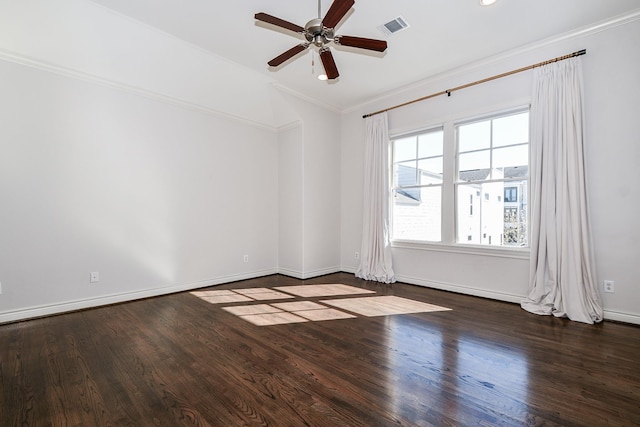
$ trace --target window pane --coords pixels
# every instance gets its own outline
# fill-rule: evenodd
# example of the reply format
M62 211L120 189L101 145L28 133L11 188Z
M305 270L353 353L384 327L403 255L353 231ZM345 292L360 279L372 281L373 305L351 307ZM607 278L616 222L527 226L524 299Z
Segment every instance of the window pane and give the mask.
M458 148L459 152L463 152L487 148L490 148L491 134L491 120L458 126Z
M420 172L420 184L424 185L442 182L443 164L442 157L437 157L439 158L419 160L418 165Z
M412 161L395 164L394 169L394 186L402 187L405 186L414 186L418 184L417 177L416 161L414 160Z
M529 116L528 112L518 114L496 119L493 122L493 146L496 147L523 143L527 143L529 140Z
M490 150L484 150L484 151L468 153L459 155L458 160L458 166L459 174L458 179L461 181L470 181L483 180L488 178L490 169Z
M416 146L417 138L414 136L410 137L396 140L393 143L393 148L394 150L393 157L394 162L399 162L416 158L417 151L416 150Z
M437 131L424 134L418 136L418 157L421 158L437 156L443 156L443 131Z
M503 246L528 246L528 195L527 180L515 182L510 182L505 190L505 195L507 194L507 189L510 188L509 194L511 199L507 200L505 196L503 220L504 233L503 242Z
M441 229L442 193L440 186L420 188L419 200L408 197L400 191L396 191L394 196L393 211L392 215L393 219L392 230L394 239L416 240L437 242L441 241Z
M493 168L500 168L518 166L524 166L528 165L529 145L521 145L517 146L497 149L493 150Z
M503 182L467 184L457 184L457 215L456 222L458 243L476 244L498 246L528 246L527 180L515 182L509 182L506 189ZM478 193L483 194L483 197L477 197Z

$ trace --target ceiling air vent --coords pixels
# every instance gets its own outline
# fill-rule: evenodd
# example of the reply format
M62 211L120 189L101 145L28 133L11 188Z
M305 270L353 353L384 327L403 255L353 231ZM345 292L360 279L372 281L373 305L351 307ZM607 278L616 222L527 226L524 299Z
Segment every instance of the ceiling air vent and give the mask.
M384 24L378 27L377 27L384 35L388 36L392 34L396 33L409 27L409 25L403 18L399 16L391 21Z

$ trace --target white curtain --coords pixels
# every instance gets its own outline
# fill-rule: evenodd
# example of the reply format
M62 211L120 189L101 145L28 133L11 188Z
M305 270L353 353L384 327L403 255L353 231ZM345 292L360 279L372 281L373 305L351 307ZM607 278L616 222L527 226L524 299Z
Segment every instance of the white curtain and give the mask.
M363 236L361 250L361 261L356 273L357 277L368 280L386 283L392 283L396 281L392 266L389 230L389 181L388 162L389 152L388 123L387 112L365 118L365 165L363 219Z
M582 71L580 58L573 58L534 69L534 89L531 107L531 234L532 238L529 288L530 294L521 304L523 309L540 315L552 315L586 323L600 322L603 318L603 312L596 284L595 266L591 238L585 180Z

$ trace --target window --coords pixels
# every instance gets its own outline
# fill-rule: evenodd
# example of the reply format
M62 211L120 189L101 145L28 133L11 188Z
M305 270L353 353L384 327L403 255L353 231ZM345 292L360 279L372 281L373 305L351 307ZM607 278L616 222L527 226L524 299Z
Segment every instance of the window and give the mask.
M401 137L391 141L392 151L393 174L392 193L393 197L392 210L392 231L394 239L401 239L425 241L441 241L442 190L443 178L443 130L439 128L414 135Z
M528 246L527 217L527 205L525 197L518 199L518 194L526 194L528 181L529 137L529 113L525 111L456 125L457 145L457 176L455 187L457 200L465 200L468 194L479 191L484 192L484 199L478 206L479 214L471 218L460 213L456 216L457 236L474 236L471 240L458 237L456 241L485 245L516 246ZM504 202L499 198L504 194Z
M529 123L529 110L519 109L478 119L444 123L442 126L424 131L391 136L390 146L392 175L391 240L510 247L528 246L528 225Z
M505 187L504 196L505 202L517 202L517 196L518 192L517 191L517 187Z

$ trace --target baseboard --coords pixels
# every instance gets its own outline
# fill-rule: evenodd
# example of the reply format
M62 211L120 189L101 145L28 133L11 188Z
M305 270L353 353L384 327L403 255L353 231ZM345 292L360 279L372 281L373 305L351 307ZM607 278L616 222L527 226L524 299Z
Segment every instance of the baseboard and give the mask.
M357 267L348 267L342 266L339 270L343 272L355 274L356 270L357 272Z
M304 279L303 275L305 274L302 271L283 268L279 268L278 270L278 274L279 274L299 279Z
M91 308L169 294L191 290L209 286L266 276L279 273L276 269L265 270L233 275L223 276L185 284L179 284L145 290L108 295L99 297L31 307L10 311L0 313L0 324L47 316Z
M344 270L337 266L328 268L309 271L304 271L294 270L283 268L278 268L278 273L287 276L296 278L302 280L325 275L339 272Z
M355 273L356 267L340 267L304 272L280 268L219 277L186 284L181 284L139 291L116 294L100 297L32 307L0 313L0 324L13 322L113 304L158 296L243 280L251 279L276 274L280 274L304 280L310 278L338 272ZM420 286L519 304L523 296L479 289L445 282L429 281L408 276L397 276L397 281L404 283ZM627 313L605 310L603 319L614 321L640 325L640 314Z
M604 310L604 319L607 320L613 321L633 324L640 325L640 314L635 314L618 312L609 310Z
M417 278L406 276L396 276L397 281L410 284L448 291L463 294L519 304L525 296L486 290L455 284L433 281L429 281ZM640 314L625 313L608 310L604 310L604 319L607 320L640 325ZM345 268L342 268L342 271L349 271Z
M396 276L397 281L410 284L448 291L458 293L496 300L514 303L520 303L524 296L520 295L480 289L462 285L428 280L407 276L400 276Z

